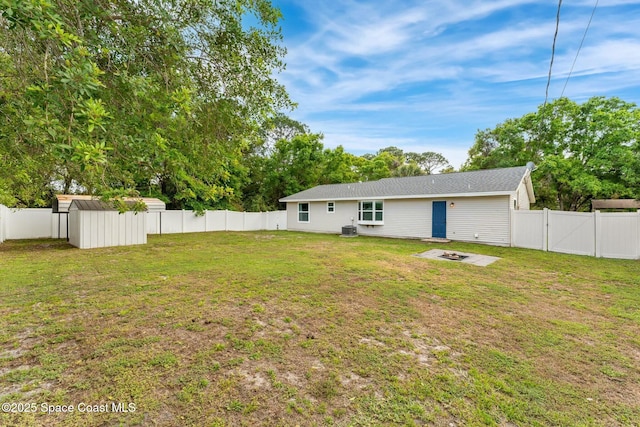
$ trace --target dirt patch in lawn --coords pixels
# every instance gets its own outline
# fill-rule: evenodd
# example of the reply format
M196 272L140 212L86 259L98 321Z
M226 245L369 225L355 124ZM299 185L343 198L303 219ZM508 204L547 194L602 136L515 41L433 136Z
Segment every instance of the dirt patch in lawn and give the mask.
M16 334L5 345L0 348L0 382L6 383L0 390L0 401L10 396L16 394L27 397L40 394L52 388L54 383L46 379L46 373L44 376L42 367L34 353L34 347L43 342L42 338L37 335L33 328L27 328Z

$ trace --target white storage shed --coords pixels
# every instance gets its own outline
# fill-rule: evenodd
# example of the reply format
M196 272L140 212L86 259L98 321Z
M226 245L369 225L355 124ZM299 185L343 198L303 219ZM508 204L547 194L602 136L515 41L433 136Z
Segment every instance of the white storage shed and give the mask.
M142 244L147 244L147 215L142 212L129 211L121 213L107 203L99 200L89 200L73 199L69 206L69 241L72 245L82 249Z
M70 236L67 230L69 229L69 219L68 215L70 206L73 200L97 200L95 196L87 195L81 195L59 194L53 199L52 208L52 213L57 214L57 218L54 217L54 221L57 221L57 238L69 238ZM162 212L166 211L166 204L160 199L148 197L126 197L122 199L128 203L142 202L146 205L147 227L147 234L161 234Z

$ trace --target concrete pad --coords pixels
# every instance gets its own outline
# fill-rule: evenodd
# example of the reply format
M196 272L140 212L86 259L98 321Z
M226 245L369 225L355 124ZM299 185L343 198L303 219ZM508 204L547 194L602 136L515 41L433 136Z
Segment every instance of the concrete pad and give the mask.
M451 241L450 239L440 238L424 238L426 239L421 239L421 241L429 243L450 243Z
M450 262L470 264L478 266L486 266L491 264L496 261L502 258L496 257L455 251L456 254L468 257L460 261L441 258L445 251L440 249L433 249L422 253L416 254L414 256L422 258L444 261ZM452 252L450 249L445 252Z

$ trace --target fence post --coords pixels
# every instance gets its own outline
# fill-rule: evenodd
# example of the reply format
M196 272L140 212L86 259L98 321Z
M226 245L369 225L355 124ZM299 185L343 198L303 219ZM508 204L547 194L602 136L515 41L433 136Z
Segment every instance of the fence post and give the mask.
M228 214L229 212L226 208L225 211L225 217L224 222L225 220L225 225L224 230L227 231L228 231Z
M637 240L636 238L637 246L636 259L640 259L640 208L637 212Z
M0 242L1 244L4 240L5 232L4 233L5 228L4 223L5 225L5 206L0 204Z
M549 244L551 229L549 222L549 212L548 208L543 208L543 224L542 231L543 235L542 242L542 251L549 251Z
M593 212L595 216L594 220L595 226L594 233L595 257L602 257L602 246L601 242L602 224L602 220L601 211L597 210Z
M510 243L510 247L514 247L515 229L516 229L515 222L515 211L514 209L510 209L510 239L509 237Z

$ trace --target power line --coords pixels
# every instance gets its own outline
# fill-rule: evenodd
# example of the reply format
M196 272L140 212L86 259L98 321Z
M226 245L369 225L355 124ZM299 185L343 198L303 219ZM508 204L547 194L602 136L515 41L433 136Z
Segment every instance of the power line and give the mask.
M559 27L560 18L560 14L562 2L562 0L559 0L556 19L556 25L555 32L553 40L552 49L552 53L551 58L548 75L548 80L546 86L545 95L545 99L544 103L543 108L547 106L549 88L551 79L552 69L554 60L555 52L555 48Z
M596 0L595 4L593 9L589 20L578 49L572 65L564 85L561 93L560 97L562 97L564 93L575 66L578 57L584 42L592 21L597 7L600 0Z

